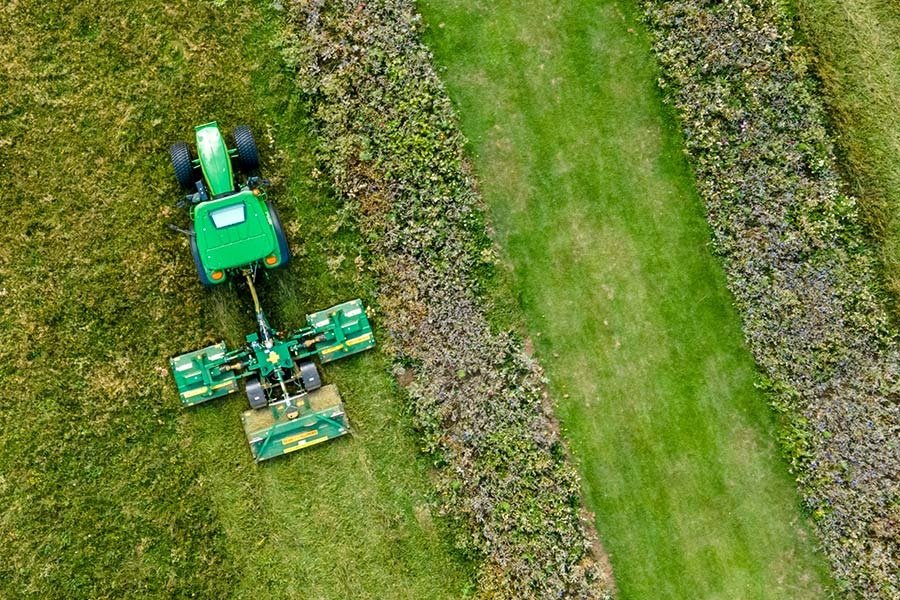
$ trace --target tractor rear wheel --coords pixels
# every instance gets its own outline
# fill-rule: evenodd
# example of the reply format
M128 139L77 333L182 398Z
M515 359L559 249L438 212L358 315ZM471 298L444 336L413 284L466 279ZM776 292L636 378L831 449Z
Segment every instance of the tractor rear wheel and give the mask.
M276 237L279 248L279 252L282 258L282 261L279 266L283 267L288 264L290 257L290 252L286 237L282 225L275 209L271 201L267 201L267 206L272 224Z
M196 180L190 148L187 143L180 141L173 144L170 148L170 157L175 173L176 178L183 189L188 190L194 190Z
M258 377L250 377L245 380L245 391L249 401L251 408L256 409L264 408L268 403L265 392Z
M239 125L234 130L233 137L237 153L238 167L246 174L253 174L259 169L259 156L256 143L251 131L246 125Z
M189 229L189 234L190 246L193 259L198 276L202 285L206 287L212 287L213 283L208 277L203 267L199 251L196 240L193 224Z

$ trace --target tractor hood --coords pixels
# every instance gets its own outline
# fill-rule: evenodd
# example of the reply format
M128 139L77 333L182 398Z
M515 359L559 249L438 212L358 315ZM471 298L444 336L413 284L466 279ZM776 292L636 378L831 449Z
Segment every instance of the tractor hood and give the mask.
M208 271L223 270L241 267L257 262L272 254L277 252L277 242L266 205L248 189L230 196L198 205L194 212L194 227L197 245L204 266Z
M210 195L217 196L234 190L234 176L231 163L231 158L224 140L216 122L212 122L195 128L196 145L201 169L209 189Z

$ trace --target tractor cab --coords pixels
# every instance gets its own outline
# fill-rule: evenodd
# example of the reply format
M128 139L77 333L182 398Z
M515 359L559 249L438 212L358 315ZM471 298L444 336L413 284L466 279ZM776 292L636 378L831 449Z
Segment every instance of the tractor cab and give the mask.
M201 268L210 280L216 282L224 278L227 272L244 268L249 264L260 264L267 268L273 268L283 265L288 259L287 253L282 254L273 222L271 205L261 200L264 194L246 190L219 199L203 202L195 206L193 212L193 229Z

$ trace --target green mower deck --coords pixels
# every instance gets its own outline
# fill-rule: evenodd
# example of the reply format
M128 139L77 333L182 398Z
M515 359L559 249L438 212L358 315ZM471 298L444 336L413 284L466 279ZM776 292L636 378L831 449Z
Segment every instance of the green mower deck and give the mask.
M273 404L266 410L248 410L242 413L242 421L252 454L257 461L261 461L308 447L339 437L349 432L349 425L339 393L335 385L328 385L307 394L305 410L300 416L292 419L285 416L286 408L281 404Z
M322 386L317 367L312 359L317 358L320 363L328 363L372 348L376 343L361 300L353 300L307 316L307 326L287 334L276 332L270 328L261 310L256 311L260 332L247 335L245 347L230 351L223 342L171 358L170 365L182 404L189 407L222 397L237 391L241 379L252 408L242 414L242 420L253 457L259 462L344 435L351 431L339 393L334 385ZM255 301L255 290L251 287Z

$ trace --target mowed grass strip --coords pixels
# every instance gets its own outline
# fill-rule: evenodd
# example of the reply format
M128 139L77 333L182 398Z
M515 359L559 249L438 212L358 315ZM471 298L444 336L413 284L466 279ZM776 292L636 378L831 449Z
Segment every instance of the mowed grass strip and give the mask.
M342 223L338 203L312 180L311 144L289 74L281 70L277 53L281 17L264 3L110 1L103 4L20 2L0 8L0 26L17 34L0 39L0 200L6 220L0 232L0 532L0 596L12 598L161 597L456 598L469 583L469 566L445 546L441 522L430 515L426 465L420 462L384 357L375 351L327 368L325 376L341 388L356 435L257 467L252 462L238 417L247 401L239 396L187 412L180 407L168 371L167 357L221 339L237 344L254 327L248 304L235 290L202 291L196 279L186 240L167 231L166 223L186 224L166 152L171 141L190 138L193 125L216 118L227 128L247 122L257 131L265 171L297 257L291 267L260 286L275 326L302 325L305 313L360 294L370 300L374 285L364 272L357 235Z
M894 312L900 310L896 299L900 297L900 109L900 5L882 0L795 0L793 6L801 35L813 51L816 71L821 81L836 132L837 145L846 166L846 174L880 250L887 286L894 296Z
M586 498L611 559L621 598L823 598L830 585L824 560L817 554L792 481L776 446L774 421L762 394L754 388L755 372L719 265L708 249L709 233L673 117L661 104L649 42L633 5L619 2L464 2L456 0L427 0L419 4L428 26L428 38L469 138L475 166L539 359L545 365L563 425L582 473Z

